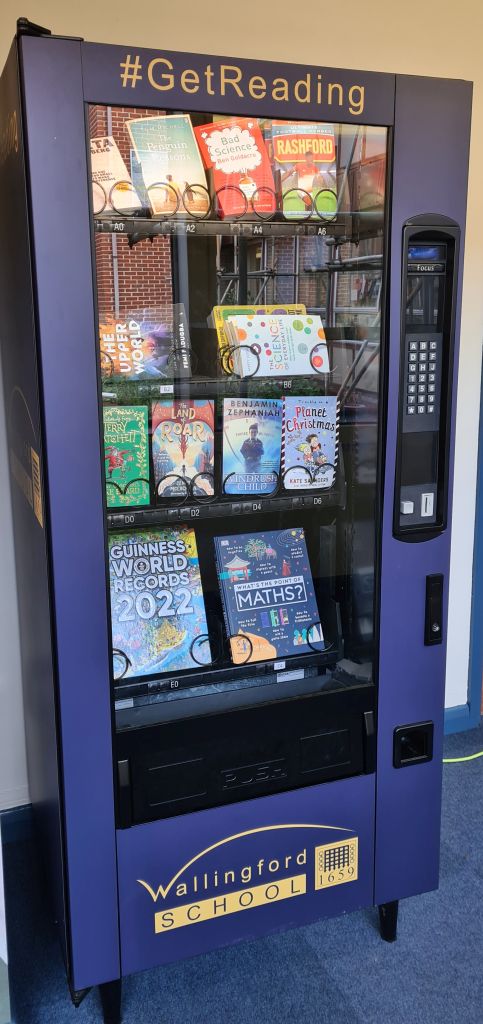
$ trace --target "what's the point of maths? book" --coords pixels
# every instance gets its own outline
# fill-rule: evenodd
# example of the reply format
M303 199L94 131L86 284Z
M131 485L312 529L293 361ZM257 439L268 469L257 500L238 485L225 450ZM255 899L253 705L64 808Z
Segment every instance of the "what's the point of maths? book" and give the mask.
M218 576L227 631L233 662L240 664L324 650L324 641L303 528L293 528L278 531L215 537L215 546Z
M124 678L198 668L210 662L211 657L195 534L190 527L180 526L165 529L140 531L128 534L110 534L109 541L110 597L114 676L118 676L121 667Z
M150 505L150 481L148 419L147 408L140 406L106 406L103 410L105 457L106 496L108 508Z

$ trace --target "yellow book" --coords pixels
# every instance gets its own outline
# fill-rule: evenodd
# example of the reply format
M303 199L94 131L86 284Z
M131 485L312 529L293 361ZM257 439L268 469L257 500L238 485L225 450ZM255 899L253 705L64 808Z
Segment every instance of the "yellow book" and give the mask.
M234 316L275 315L285 315L298 316L306 314L306 307L303 303L291 304L278 304L270 305L244 305L234 306L228 305L214 306L207 325L216 328L220 352L229 347L233 344L228 330L227 319Z

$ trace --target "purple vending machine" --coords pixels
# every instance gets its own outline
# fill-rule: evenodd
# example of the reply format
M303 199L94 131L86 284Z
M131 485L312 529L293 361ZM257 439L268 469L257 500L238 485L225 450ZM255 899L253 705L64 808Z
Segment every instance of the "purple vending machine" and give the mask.
M382 938L395 940L399 900L437 887L445 659L456 380L471 101L470 83L116 46L58 38L22 19L0 83L3 116L0 177L4 204L0 234L3 365L18 580L30 783L74 1003L99 984L106 1022L120 1022L123 976L231 943L371 905L379 907Z

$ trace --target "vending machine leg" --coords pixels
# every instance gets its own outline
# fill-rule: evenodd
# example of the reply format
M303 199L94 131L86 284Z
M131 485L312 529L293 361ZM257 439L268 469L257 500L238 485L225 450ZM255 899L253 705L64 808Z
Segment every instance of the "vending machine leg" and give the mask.
M379 920L381 937L388 942L394 942L397 937L397 926L399 901L397 900L379 905Z
M114 981L102 984L99 986L103 1015L104 1024L121 1024L121 1007L122 985L121 978Z

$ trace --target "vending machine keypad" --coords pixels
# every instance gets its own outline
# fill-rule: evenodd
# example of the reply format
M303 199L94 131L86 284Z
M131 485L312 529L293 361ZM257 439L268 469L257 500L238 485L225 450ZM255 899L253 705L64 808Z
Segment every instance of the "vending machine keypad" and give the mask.
M405 367L406 371L404 430L414 430L437 429L440 407L440 374L442 335L426 334L420 333L416 338L411 334L406 337Z

